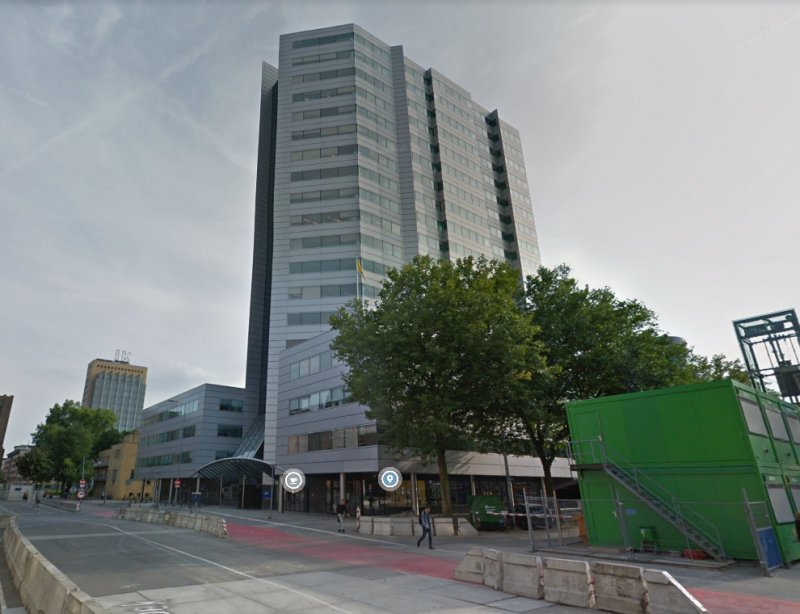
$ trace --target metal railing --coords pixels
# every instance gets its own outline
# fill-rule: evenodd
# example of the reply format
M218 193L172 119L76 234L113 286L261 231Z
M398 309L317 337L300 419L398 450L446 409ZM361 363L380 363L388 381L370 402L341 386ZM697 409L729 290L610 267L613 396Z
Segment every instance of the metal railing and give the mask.
M721 558L726 558L720 533L716 525L683 501L679 500L675 494L645 472L614 451L610 456L609 450L602 438L568 442L568 458L573 465L600 465L610 474L620 476L627 487L631 488L647 502L647 497L651 499L650 503L660 505L672 517L672 521L687 538L687 549L690 545L688 539L696 539L687 533L687 528L697 534L717 550ZM655 511L660 511L656 506Z

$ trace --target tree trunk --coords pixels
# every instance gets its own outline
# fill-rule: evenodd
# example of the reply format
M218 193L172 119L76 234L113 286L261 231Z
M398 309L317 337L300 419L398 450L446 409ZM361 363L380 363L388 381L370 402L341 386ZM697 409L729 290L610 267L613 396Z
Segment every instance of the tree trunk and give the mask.
M554 496L555 491L553 479L551 473L551 466L554 459L549 459L545 457L540 457L542 463L544 475L545 485L546 491L549 496Z
M552 497L555 491L551 472L551 468L554 458L547 455L547 452L544 446L540 445L538 441L534 440L533 443L536 454L542 464L544 476L546 494Z
M446 453L444 449L437 450L437 464L439 473L441 489L442 513L447 516L452 515L451 493L450 493L448 472L447 468Z

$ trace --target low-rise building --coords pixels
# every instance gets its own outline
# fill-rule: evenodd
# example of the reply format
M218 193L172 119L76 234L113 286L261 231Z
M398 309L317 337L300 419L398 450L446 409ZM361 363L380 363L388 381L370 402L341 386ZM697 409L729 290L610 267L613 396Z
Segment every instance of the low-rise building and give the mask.
M236 502L238 495L227 491L216 481L198 478L194 475L199 468L215 460L235 456L247 432L257 417L257 410L244 404L245 391L241 388L206 383L143 410L135 472L136 478L156 481L156 499L162 503L189 504L192 493L199 493L200 503ZM263 417L260 429L263 434Z
M26 493L30 495L33 488L32 482L19 474L17 464L19 460L34 448L30 445L19 445L14 448L2 462L2 469L6 484L6 499L10 501L18 500L22 500Z
M153 479L136 479L135 470L139 440L139 431L134 431L125 435L122 442L100 452L98 461L94 465L95 473L93 486L90 495L95 498L105 497L114 500L120 500L129 499L139 501L147 501L152 500L154 489Z

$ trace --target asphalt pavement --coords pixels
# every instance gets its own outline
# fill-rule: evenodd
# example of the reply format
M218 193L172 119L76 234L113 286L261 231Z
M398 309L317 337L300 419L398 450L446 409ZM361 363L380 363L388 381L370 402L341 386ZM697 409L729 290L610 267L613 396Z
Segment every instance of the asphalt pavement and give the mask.
M203 511L224 512L230 535L225 540L190 530L113 519L113 504L86 502L78 514L42 505L37 511L22 503L5 503L2 508L17 515L17 524L24 535L49 560L81 588L113 612L249 614L269 612L412 613L432 612L467 613L509 613L543 611L549 614L568 614L590 611L523 598L452 579L454 568L464 553L442 541L432 550L417 547L414 538L399 540L336 532L336 517L276 514L270 521L266 513L213 509Z
M225 516L230 537L221 539L193 531L113 519L114 503L85 502L79 514L42 506L34 512L30 505L7 503L2 507L18 515L17 522L24 535L54 564L80 587L115 612L133 612L152 607L152 613L253 612L381 612L418 613L434 611L481 613L532 612L562 614L589 611L514 596L452 579L454 568L471 546L491 547L508 552L531 553L527 531L488 532L466 537L439 537L434 540L435 549L417 548L415 537L374 536L355 534L355 520L348 519L346 533L338 533L335 515L269 512L210 507L201 511ZM634 562L608 553L603 559L667 570L688 588L713 614L800 613L800 566L776 571L766 579L754 565L744 563L721 569L640 554ZM551 557L593 560L585 551L554 548L537 554Z

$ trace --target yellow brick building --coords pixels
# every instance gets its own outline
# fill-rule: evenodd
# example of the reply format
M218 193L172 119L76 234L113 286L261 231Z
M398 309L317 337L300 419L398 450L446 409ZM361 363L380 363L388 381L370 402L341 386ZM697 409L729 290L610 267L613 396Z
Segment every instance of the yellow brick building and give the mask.
M134 501L151 501L153 496L154 480L133 479L136 461L139 438L138 430L125 435L122 442L100 452L98 461L95 465L95 478L91 496L96 499L101 499L104 493L109 500L126 500L132 497Z

